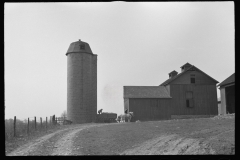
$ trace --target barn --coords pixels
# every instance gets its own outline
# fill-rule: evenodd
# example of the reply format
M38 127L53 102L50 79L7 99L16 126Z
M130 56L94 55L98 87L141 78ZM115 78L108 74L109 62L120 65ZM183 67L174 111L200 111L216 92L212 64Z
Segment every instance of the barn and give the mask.
M169 73L169 78L164 82L158 86L123 86L124 94L124 110L128 109L128 112L134 112L134 116L131 121L142 120L142 121L149 120L159 120L184 117L203 117L210 116L218 114L217 93L216 84L219 82L214 79L193 65L187 63L179 68L181 68L181 73L177 74L179 73L175 70Z
M227 113L235 113L235 73L232 74L232 75L227 78L222 82L219 84L218 85L220 90L221 100L221 105L220 114L223 115Z

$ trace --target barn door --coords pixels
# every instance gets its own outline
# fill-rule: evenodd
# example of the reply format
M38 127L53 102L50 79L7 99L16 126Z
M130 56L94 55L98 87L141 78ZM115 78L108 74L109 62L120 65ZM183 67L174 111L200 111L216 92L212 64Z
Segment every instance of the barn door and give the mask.
M193 98L193 92L191 91L187 91L186 94L186 103L187 107L191 108L194 107Z

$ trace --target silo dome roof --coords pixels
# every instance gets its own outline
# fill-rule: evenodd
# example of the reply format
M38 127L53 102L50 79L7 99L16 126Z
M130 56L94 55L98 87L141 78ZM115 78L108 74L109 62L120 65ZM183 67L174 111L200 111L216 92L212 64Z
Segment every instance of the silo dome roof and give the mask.
M66 54L67 55L69 53L88 53L93 54L91 49L88 43L84 42L80 40L72 43L71 43Z

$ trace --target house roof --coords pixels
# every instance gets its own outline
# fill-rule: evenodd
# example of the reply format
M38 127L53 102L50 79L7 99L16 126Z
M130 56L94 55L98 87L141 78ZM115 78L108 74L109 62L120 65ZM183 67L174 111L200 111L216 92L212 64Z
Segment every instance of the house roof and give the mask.
M124 86L124 98L171 98L168 91L167 90L165 86Z
M171 78L166 80L166 81L161 84L160 85L160 86L164 86L168 84L174 80L181 76L188 71L194 69L204 74L208 77L210 78L217 83L220 83L214 79L199 69L193 65L192 66L182 72L175 76ZM182 67L186 65L187 63L186 64L182 66Z
M227 85L231 83L235 83L235 73L232 74L232 75L227 78L219 84L216 86L221 86L219 87L226 85Z

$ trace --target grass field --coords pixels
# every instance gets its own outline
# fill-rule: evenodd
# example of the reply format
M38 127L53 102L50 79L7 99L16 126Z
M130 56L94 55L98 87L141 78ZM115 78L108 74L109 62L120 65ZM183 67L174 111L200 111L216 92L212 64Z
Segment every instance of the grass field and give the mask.
M127 154L133 153L132 148L142 149L143 150L140 154L155 154L152 152L146 152L149 148L144 147L146 141L150 142L158 137L172 135L183 138L189 140L198 140L199 144L204 143L206 148L208 147L213 149L214 153L212 154L235 154L235 120L234 116L229 116L225 117L202 118L196 119L187 119L175 120L157 121L124 123L120 124L92 128L87 130L84 130L78 134L74 141L76 147L75 152L77 153L79 149L85 155L115 155L122 154L126 150L130 150ZM156 144L150 144L155 146L154 150L157 150ZM160 152L155 152L156 154Z
M80 124L61 126L57 126L44 132L42 131L36 132L28 136L19 137L7 140L5 138L5 152L9 153L21 146L31 144L37 143L39 137L48 137L51 135L57 135L50 139L46 139L43 144L47 146L51 146L53 150L56 149L55 144L59 141L61 145L71 139L71 155L141 155L188 154L218 154L222 155L231 154L235 154L235 115L228 115L226 116L218 116L210 118L187 119L143 122L119 123L114 123L107 125L101 125L100 123L94 124ZM39 147L35 151L42 152L42 145L35 145ZM59 131L67 128L67 132L59 132ZM68 149L67 146L62 146L63 150ZM84 125L88 127L84 129L80 127ZM73 127L78 127L78 130L74 130ZM58 132L61 133L62 134L54 134ZM94 128L89 126L94 125ZM64 134L68 132L69 131L69 134Z

